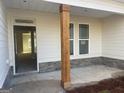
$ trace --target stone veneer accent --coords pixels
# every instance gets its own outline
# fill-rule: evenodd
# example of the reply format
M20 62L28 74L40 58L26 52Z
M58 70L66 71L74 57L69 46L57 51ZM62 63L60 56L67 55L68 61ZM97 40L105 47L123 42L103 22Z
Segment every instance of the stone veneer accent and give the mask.
M106 57L91 57L93 58L89 58L77 59L71 60L71 68L84 67L94 65L105 65L111 67L112 67L124 70L124 60L115 59ZM61 62L59 61L55 61L57 62L52 62L42 63L41 62L39 66L40 72L50 72L58 70L60 70L61 66ZM8 74L6 80L6 81L3 86L3 87L7 87L8 85L8 83L13 76L13 70L11 66L9 73L8 71Z
M2 89L4 89L7 90L5 89L9 90L10 86L11 79L13 78L13 68L11 66L10 68L7 75L6 79L3 85ZM1 92L0 91L0 93L1 93Z
M11 79L13 78L13 68L11 66L8 72L8 74L4 83L2 89L0 89L0 93L13 93L12 90L12 88L10 86Z
M71 60L71 68L82 67L84 67L94 65L106 65L107 66L116 68L124 70L124 60L115 59L111 58L103 57L95 57L91 58L77 59ZM61 66L61 62L59 61L55 61L57 62L50 62L44 63L40 63L40 72L49 72L53 71L60 70Z
M93 57L95 58L91 58L77 59L71 60L71 68L86 67L86 66L99 65L105 65L107 66L116 68L124 70L124 60L115 59L111 58L103 57ZM61 66L61 62L59 61L55 61L57 62L50 62L44 63L40 63L40 71L41 73L50 72L58 70L60 70ZM0 90L0 93L11 93L11 89L9 89L10 87L10 82L13 77L13 73L12 66L9 71L3 86L2 90Z
M101 57L102 63L102 64L107 66L116 68L124 70L124 60L117 59L105 57Z
M81 59L77 59L71 60L71 68L82 67L84 67L92 65L101 65L102 61L101 63L101 57L95 57L93 58L89 58ZM50 62L44 63L40 63L40 72L48 72L53 71L60 70L61 66L61 62L59 61L55 61L57 62Z

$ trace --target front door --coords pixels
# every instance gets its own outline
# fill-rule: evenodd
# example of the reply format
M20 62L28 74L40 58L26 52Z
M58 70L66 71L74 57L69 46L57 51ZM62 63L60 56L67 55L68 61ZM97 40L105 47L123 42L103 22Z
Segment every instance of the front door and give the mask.
M14 41L15 45L14 43L15 47L15 72L18 73L22 73L32 71L36 71L37 69L37 58L36 43L36 29L35 27L23 26L14 26Z

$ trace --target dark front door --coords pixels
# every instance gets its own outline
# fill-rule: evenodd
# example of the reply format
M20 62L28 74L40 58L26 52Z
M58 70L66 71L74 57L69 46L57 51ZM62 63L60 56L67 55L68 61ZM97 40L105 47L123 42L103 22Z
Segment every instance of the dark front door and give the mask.
M14 33L15 49L15 67L16 73L21 73L26 72L33 71L37 70L37 59L36 44L36 29L35 27L23 26L14 26Z

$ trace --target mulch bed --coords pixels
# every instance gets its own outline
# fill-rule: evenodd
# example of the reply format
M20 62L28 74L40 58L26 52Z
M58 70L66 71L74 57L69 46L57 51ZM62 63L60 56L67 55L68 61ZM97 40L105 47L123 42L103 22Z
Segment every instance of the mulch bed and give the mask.
M116 79L111 78L113 79L108 79L101 81L94 85L85 86L71 89L72 90L66 90L66 93L124 93L124 77L120 77L118 78L114 78Z

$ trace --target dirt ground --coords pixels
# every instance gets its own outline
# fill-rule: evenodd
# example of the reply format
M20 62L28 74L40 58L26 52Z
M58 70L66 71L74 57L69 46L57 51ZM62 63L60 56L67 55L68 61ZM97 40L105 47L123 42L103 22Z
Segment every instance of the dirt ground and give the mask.
M116 78L112 79L114 78L103 80L101 81L96 84L87 86L80 87L71 89L72 90L66 90L66 93L124 93L124 77L118 77L120 78Z

